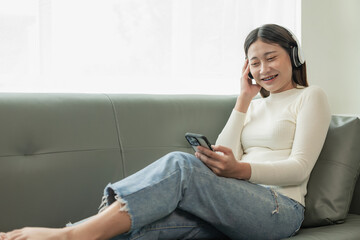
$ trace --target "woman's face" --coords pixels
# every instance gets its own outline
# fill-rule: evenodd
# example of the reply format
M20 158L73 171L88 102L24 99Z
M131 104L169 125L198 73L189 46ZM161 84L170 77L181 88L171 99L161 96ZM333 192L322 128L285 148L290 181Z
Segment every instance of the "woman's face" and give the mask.
M250 71L254 78L256 83L271 93L277 93L291 89L295 87L295 86L292 80L292 66L290 58L287 52L281 47L277 44L273 44L265 43L259 39L249 46L248 52L248 56L250 67Z

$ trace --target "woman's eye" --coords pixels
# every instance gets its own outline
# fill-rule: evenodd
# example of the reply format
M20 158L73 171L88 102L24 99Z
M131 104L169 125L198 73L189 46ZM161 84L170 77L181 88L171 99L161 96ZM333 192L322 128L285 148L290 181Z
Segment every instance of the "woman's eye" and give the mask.
M274 57L270 57L266 60L271 61L272 61L276 58Z
M260 64L257 62L253 63L251 63L251 66L258 66Z

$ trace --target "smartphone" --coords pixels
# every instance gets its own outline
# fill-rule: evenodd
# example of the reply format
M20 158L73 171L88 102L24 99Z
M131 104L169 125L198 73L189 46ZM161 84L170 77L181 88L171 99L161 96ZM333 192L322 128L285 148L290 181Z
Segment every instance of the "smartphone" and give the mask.
M202 146L209 149L213 151L213 150L210 143L207 138L203 135L194 133L186 133L185 136L186 139L193 148L195 152L196 150L197 152L197 146Z

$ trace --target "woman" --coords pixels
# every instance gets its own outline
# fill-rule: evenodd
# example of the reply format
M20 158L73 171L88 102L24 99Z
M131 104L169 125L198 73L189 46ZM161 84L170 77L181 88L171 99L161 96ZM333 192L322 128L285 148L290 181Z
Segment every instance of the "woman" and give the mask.
M306 188L309 176L323 145L330 122L330 113L326 97L323 91L317 87L308 87L305 62L301 58L299 45L295 37L287 30L281 26L270 24L253 30L247 37L244 45L246 58L242 71L241 90L234 108L228 121L213 147L215 152L199 147L195 155L177 152L168 154L139 172L117 183L108 185L105 189L101 211L96 215L80 223L61 229L27 228L2 234L1 239L21 240L62 239L88 240L93 239L224 239L279 239L295 235L301 225L304 215ZM251 100L260 92L263 98ZM249 72L256 81L253 85Z

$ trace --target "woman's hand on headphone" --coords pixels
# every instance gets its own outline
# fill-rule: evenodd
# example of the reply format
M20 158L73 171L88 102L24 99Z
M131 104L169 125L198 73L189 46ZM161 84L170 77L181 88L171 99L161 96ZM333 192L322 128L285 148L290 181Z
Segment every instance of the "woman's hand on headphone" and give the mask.
M257 84L253 84L251 78L249 78L250 66L249 61L247 58L242 69L242 76L240 80L240 87L241 87L240 91L240 95L239 95L235 106L234 109L240 112L246 113L251 101L259 92L261 88L261 86Z
M253 85L252 80L249 76L250 70L250 64L248 59L246 59L242 70L241 85L240 95L244 95L244 97L246 97L250 98L250 100L254 98L259 92L261 88L261 86L256 83L254 84Z

